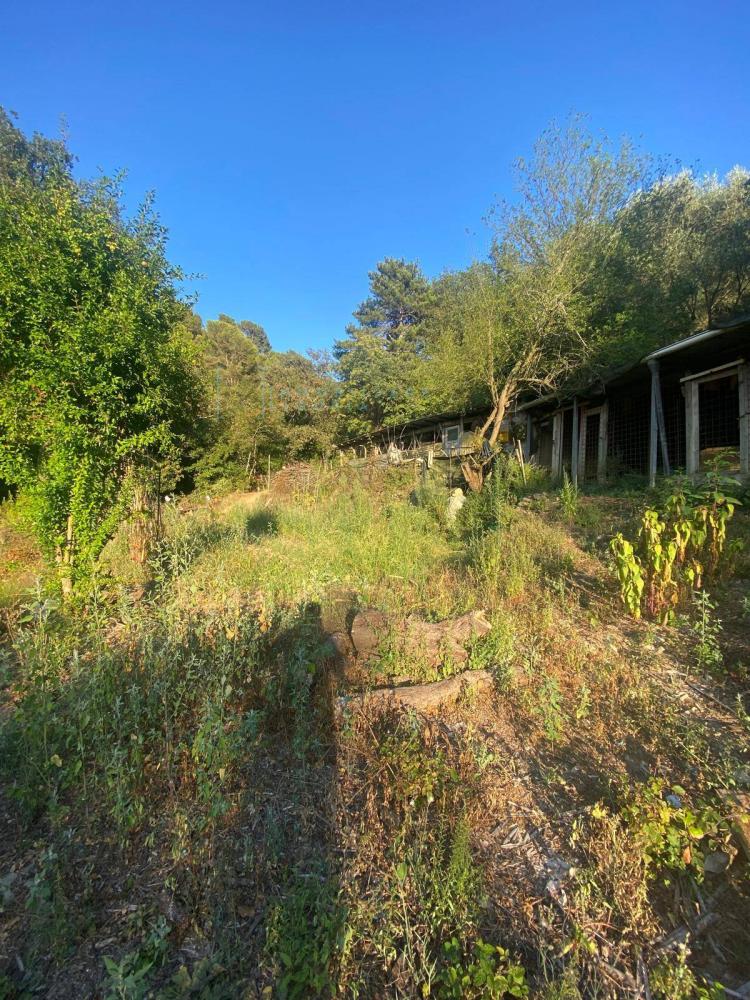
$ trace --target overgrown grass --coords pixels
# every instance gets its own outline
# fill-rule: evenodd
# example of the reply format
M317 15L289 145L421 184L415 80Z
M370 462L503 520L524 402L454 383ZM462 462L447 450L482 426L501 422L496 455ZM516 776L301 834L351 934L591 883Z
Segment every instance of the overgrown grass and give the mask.
M704 619L702 631L623 622L611 571L600 559L609 535L636 517L633 499L582 495L568 512L549 493L520 508L501 480L468 502L454 527L407 499L414 479L398 471L368 485L313 473L288 493L166 509L166 533L144 570L134 571L121 538L111 545L90 590L68 606L43 591L7 617L2 666L7 698L0 727L4 838L0 838L0 921L13 962L0 970L0 996L206 997L507 997L583 998L626 997L625 980L647 966L654 996L700 996L716 971L706 956L662 955L654 946L718 884L702 866L707 853L732 850L724 793L743 789L743 718L683 708L690 692L660 667L690 657L691 682L714 683L694 636L711 650L726 638ZM347 689L326 638L364 605L438 620L478 607L490 615L492 631L471 648L469 666L493 672L495 693L463 698L433 719L391 708L341 710L336 698ZM719 942L734 983L741 978L750 904L738 861L725 874L729 904ZM380 669L425 681L418 664L401 660ZM721 589L710 598L731 632ZM666 799L675 785L684 789L677 804ZM733 704L741 689L715 695Z

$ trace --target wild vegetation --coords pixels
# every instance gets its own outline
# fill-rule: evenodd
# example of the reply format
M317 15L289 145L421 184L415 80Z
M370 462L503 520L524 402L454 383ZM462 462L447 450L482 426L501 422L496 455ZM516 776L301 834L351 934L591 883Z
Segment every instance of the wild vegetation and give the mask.
M591 137L578 120L544 135L530 162L519 164L519 201L491 215L494 237L489 260L430 281L415 264L387 258L371 274L371 293L331 357L275 352L262 326L224 314L204 324L184 298L151 205L129 219L118 181L80 182L64 144L24 135L4 113L0 118L0 489L0 998L471 997L715 999L740 995L750 977L748 614L748 496L739 481L662 482L657 490L558 486L495 448L500 420L519 391L552 389L748 306L750 182L739 168L722 181L660 171L630 147ZM386 422L449 406L486 405L485 457L460 512L450 508L441 472L346 461L334 448ZM449 683L452 694L429 712L404 707L404 687ZM358 655L354 624L367 611L386 622L369 657ZM456 649L443 639L463 616L484 624ZM435 634L443 638L430 650L404 637Z
M746 627L720 635L721 664L706 668L694 640L695 615L660 627L625 618L603 538L636 527L642 515L640 496L580 496L573 515L550 490L522 497L498 476L466 504L454 526L439 522L428 505L410 503L414 479L400 470L326 471L320 466L297 483L280 473L272 492L167 508L164 537L144 568L133 563L122 534L107 546L87 596L74 606L56 601L44 588L6 612L3 675L9 711L2 728L3 806L3 988L7 996L215 997L258 996L633 997L648 974L654 997L723 996L713 979L735 987L746 978L750 905L744 860L733 843L731 793L747 786L747 719L741 698L749 652ZM470 668L491 670L495 688L489 696L467 694L435 717L340 702L341 696L397 677L420 679L421 663L394 649L364 675L337 656L332 641L359 607L437 621L482 607L493 628L471 651ZM731 577L716 576L711 594L727 623L740 614L738 581L749 569L740 553ZM731 523L737 541L748 533L746 514L740 509Z

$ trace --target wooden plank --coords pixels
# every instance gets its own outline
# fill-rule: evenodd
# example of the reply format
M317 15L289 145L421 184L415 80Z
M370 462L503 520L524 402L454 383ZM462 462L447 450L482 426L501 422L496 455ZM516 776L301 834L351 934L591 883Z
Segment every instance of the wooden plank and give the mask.
M651 406L650 429L649 466L650 485L654 486L658 463L657 444L660 449L662 461L662 472L666 475L670 475L671 471L668 450L660 380L659 364L658 360L652 360L647 363L651 374Z
M649 485L653 488L655 485L658 461L658 430L657 407L657 389L658 369L652 368L651 373L650 421L649 426L649 455L648 459L649 479Z
M573 402L572 444L571 459L571 478L574 485L578 486L578 474L579 470L578 461L578 455L579 439L578 430L579 418L577 397L574 397Z
M553 438L551 468L551 474L553 479L557 479L561 478L562 472L562 450L563 428L563 415L562 411L557 411L553 417Z
M532 435L533 431L531 414L527 412L525 415L526 421L526 434L524 442L524 458L527 463L531 457L532 439Z
M698 473L700 464L699 409L699 385L695 382L687 382L685 387L686 437L686 470L689 475L693 476Z

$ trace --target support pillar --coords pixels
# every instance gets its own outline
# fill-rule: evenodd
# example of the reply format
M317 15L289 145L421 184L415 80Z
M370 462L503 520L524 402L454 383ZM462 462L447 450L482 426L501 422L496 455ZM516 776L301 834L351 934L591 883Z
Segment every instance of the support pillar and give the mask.
M532 454L532 441L533 427L531 414L527 412L525 415L526 429L525 439L523 443L523 451L524 459L527 463L530 459Z
M648 361L648 366L651 373L651 412L649 462L649 470L650 486L654 485L658 462L657 449L657 440L660 447L662 463L662 470L665 475L671 475L671 470L666 435L666 431L660 381L659 360L653 359Z
M697 381L688 381L684 383L685 399L686 431L686 470L688 475L694 476L699 472L700 458L699 412L699 385Z
M562 474L562 454L563 432L563 415L562 411L558 411L553 416L553 436L551 466L551 476L553 480L561 479Z

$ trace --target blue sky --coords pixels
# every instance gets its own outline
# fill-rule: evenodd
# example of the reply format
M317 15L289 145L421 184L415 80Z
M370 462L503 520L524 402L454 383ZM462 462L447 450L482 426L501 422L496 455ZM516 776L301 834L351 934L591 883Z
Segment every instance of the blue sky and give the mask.
M384 255L418 259L430 276L485 254L488 241L482 218L497 197L512 197L512 165L550 120L585 111L593 126L616 136L627 132L648 149L721 173L736 163L750 164L750 76L747 55L750 7L746 0L595 2L552 0L517 2L350 3L226 2L29 3L5 3L0 59L0 103L18 112L23 129L56 133L62 115L82 174L128 169L127 196L133 204L153 188L162 219L171 231L170 256L190 272L200 273L198 311L207 319L222 311L264 324L276 349L330 346L367 290L367 273Z

